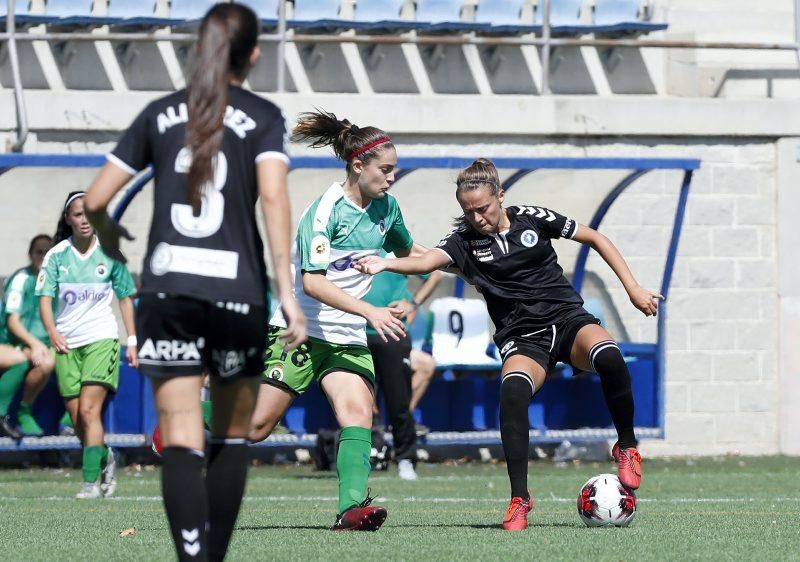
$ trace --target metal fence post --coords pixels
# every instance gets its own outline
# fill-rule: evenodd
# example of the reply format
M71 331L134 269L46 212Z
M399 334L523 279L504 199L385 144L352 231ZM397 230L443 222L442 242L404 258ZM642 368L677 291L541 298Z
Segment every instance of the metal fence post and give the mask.
M550 43L551 34L550 25L550 14L551 0L544 0L543 9L543 32L542 37L544 44L542 49L541 72L541 95L551 95L549 80L551 44ZM795 0L799 2L800 0Z

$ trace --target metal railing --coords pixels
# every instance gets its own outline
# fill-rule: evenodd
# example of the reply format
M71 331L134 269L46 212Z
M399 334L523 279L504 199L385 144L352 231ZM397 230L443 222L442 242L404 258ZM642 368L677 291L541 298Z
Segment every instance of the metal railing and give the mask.
M541 37L529 36L514 37L500 36L480 36L473 33L449 36L435 35L420 35L413 31L391 35L334 34L330 35L295 33L287 28L286 2L280 2L279 15L276 33L258 35L260 42L276 43L278 60L276 75L278 92L286 92L284 60L286 42L323 44L348 43L382 45L400 45L405 44L428 45L529 46L542 47L542 57L540 82L542 95L550 95L550 54L555 47L612 47L674 49L772 50L794 50L800 66L800 0L794 0L795 41L791 42L690 41L686 40L615 38L581 38L553 37L551 33L550 16L550 0L543 0L543 24ZM168 41L176 43L190 43L197 39L196 33L132 32L113 32L101 33L79 32L72 33L60 32L17 32L14 12L16 0L7 0L8 10L6 33L0 33L0 41L7 41L14 85L17 119L17 138L12 147L12 151L21 151L28 133L27 115L19 69L19 61L16 41L114 41L145 42Z

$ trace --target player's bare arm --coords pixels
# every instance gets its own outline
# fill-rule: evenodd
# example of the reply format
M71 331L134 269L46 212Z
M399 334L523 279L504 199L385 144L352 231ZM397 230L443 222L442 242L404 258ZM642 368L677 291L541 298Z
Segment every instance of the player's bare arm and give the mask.
M288 173L288 166L284 161L276 159L267 159L257 164L257 177L259 194L277 287L277 294L287 325L282 339L287 349L291 350L306 340L306 319L292 293L292 283L290 273L291 216L286 177Z
M303 272L303 290L310 296L327 305L343 311L363 317L373 326L378 334L386 341L387 334L396 341L405 336L404 324L398 318L404 311L399 308L379 308L349 295L326 278L324 272Z
M584 225L579 225L573 240L588 245L597 252L615 273L623 285L633 305L647 316L656 316L658 307L658 300L664 298L660 293L646 289L637 282L626 262L614 244L607 237L595 230Z

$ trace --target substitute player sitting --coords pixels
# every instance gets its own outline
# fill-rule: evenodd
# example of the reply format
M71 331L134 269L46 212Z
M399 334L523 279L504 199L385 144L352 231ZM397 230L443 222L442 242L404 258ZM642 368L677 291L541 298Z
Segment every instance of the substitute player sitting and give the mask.
M634 406L630 376L621 352L611 336L582 306L583 300L564 276L550 240L564 237L592 246L609 265L623 284L633 305L647 316L656 315L659 294L642 288L636 281L618 250L605 236L562 215L541 207L521 206L503 208L504 193L494 163L480 158L458 175L456 197L464 213L456 228L433 249L421 256L389 260L374 256L361 259L356 267L374 275L385 270L408 274L418 274L453 265L483 294L496 329L495 342L503 359L500 404L501 435L511 486L511 500L503 521L505 530L524 530L527 526L527 515L533 507L533 500L527 489L527 470L529 439L528 406L535 392L542 387L547 373L559 360L580 370L597 372L600 376L603 393L618 435L613 454L617 462L620 481L629 488L638 488L641 480L641 461L633 428Z

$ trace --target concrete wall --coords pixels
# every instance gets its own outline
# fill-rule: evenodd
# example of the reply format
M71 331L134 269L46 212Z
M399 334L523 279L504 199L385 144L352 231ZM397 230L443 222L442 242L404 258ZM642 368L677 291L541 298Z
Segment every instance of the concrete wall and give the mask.
M797 275L785 277L783 293L779 293L778 268L793 270L794 228L783 226L783 261L779 260L778 226L790 224L798 205L791 173L784 172L784 205L778 207L778 152L775 140L706 138L684 139L645 138L623 142L616 138L562 139L529 138L524 142L496 144L458 143L444 137L408 137L398 146L402 155L581 156L700 157L703 167L695 174L669 300L666 415L666 440L645 442L644 451L649 454L742 452L754 453L799 452L790 430L798 399L795 348L786 336L798 333ZM659 288L681 177L680 172L653 172L636 182L613 206L601 228L618 246L645 287ZM13 204L0 207L0 234L6 242L0 250L0 268L5 275L23 262L27 239L38 231L52 231L65 192L88 183L92 170L15 170L0 177L0 190L14 194ZM549 206L586 223L608 188L625 176L623 171L542 171L526 177L508 195L508 204L531 203ZM456 170L429 170L410 175L394 188L415 239L430 246L449 230L449 220L459 212L452 193ZM655 341L656 323L634 310L613 274L597 255L591 256L587 268L595 280L587 289L608 298L607 317L620 319L610 327L618 338L628 337L633 341ZM338 170L297 170L289 177L295 221L308 203L343 174ZM123 222L138 238L124 246L134 272L140 269L151 207L147 191L135 200ZM559 241L557 248L566 271L571 272L578 244ZM797 169L794 148L783 148L784 156ZM790 330L779 333L779 318Z

